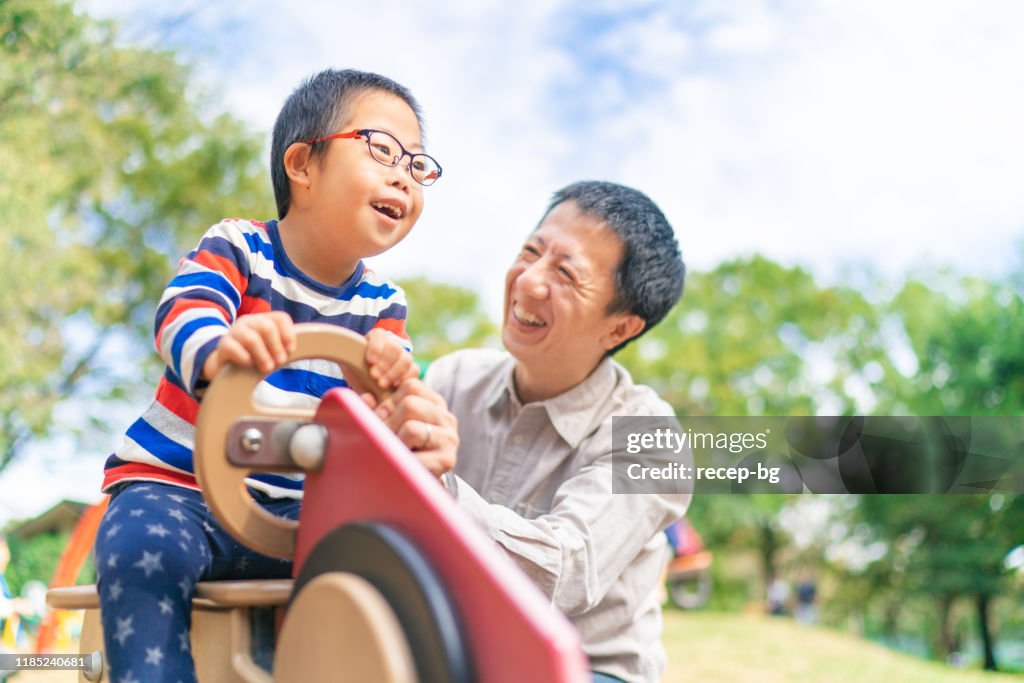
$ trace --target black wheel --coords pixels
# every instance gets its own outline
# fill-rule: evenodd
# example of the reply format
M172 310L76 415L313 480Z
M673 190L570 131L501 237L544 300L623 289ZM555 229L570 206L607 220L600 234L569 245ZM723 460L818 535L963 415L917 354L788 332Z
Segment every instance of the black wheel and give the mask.
M304 586L320 574L331 572L347 572L360 576L374 586L386 600L398 619L407 637L419 680L423 683L472 683L475 679L470 653L463 635L461 620L439 576L418 548L400 532L386 524L370 522L357 522L340 527L325 535L309 555L295 581L292 598L298 595Z

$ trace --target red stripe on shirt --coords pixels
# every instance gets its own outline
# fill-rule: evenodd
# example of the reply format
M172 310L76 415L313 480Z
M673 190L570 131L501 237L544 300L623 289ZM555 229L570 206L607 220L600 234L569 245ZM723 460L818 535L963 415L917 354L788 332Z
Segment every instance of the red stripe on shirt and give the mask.
M230 312L222 306L208 300L179 298L174 303L164 318L163 322L157 331L156 336L156 345L158 352L162 351L161 346L161 341L165 328L172 323L183 313L189 310L201 308L210 309L216 309L221 315L225 322L231 322Z
M156 400L176 416L192 424L196 423L199 407L199 403L173 383L161 377L156 393Z
M128 463L105 470L102 488L104 492L119 482L145 480L158 481L177 485L196 490L200 489L194 476L170 471L165 469L141 463Z
M220 273L225 276L235 289L240 293L245 292L249 281L242 276L234 262L228 258L206 251L198 251L193 258L193 261L210 269Z
M246 296L242 298L239 309L239 315L257 313L263 313L272 311L271 303L267 300L258 297Z
M385 319L380 319L374 324L373 328L376 329L378 328L386 330L404 339L409 339L405 329L404 321L390 318Z

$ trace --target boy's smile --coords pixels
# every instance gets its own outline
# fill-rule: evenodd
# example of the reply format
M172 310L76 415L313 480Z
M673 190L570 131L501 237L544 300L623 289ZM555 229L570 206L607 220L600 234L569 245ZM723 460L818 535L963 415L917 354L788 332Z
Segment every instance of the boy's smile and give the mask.
M330 285L338 285L349 277L361 259L377 255L394 246L406 236L423 210L423 187L410 176L408 156L391 168L372 157L365 136L346 139L330 140L319 157L310 159L305 166L306 175L293 191L293 204L282 224L281 235L290 258L309 276ZM349 115L339 128L339 132L372 129L388 133L413 153L422 151L418 119L407 103L395 95L380 91L368 91L356 96L348 108Z

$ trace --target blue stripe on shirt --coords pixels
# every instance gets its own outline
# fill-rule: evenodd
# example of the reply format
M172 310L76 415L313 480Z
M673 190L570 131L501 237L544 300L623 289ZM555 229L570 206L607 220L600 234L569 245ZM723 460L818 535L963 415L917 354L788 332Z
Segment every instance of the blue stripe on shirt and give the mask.
M269 262L275 262L272 244L265 242L256 232L247 232L243 231L242 234L251 252L255 254L260 254L266 258Z
M236 311L241 302L240 296L232 284L221 274L212 272L199 272L177 275L170 283L168 287L186 288L203 287L218 292L228 300Z
M185 344L196 331L204 327L211 326L227 327L227 323L221 319L217 318L200 318L187 323L177 330L175 334L171 349L171 356L176 374L181 378L183 382L189 381L193 378L186 378L182 376L181 364L181 352ZM190 389L189 393L193 393Z
M306 370L290 368L284 368L273 373L265 379L267 383L281 390L313 396L319 398L330 389L348 386L342 378L337 378Z
M193 472L192 450L168 438L143 419L139 418L127 430L126 435L137 443L146 451L154 455L167 464L189 472Z
M386 299L395 294L397 290L384 283L378 284L373 284L365 282L361 282L357 286L346 291L337 298L344 301L349 301L356 296L371 299Z
M301 490L303 486L303 480L296 481L283 476L264 473L254 473L250 478L278 487L291 490Z

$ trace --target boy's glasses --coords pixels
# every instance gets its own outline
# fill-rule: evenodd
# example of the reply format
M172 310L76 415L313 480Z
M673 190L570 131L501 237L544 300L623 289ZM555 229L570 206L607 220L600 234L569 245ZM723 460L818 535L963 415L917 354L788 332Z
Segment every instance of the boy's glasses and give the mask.
M301 141L308 144L335 139L366 139L368 148L373 159L386 166L395 167L406 155L411 159L407 167L414 181L424 186L432 185L442 174L442 169L435 159L425 153L411 153L392 135L384 131L369 129L361 129L343 133L339 133L324 137Z

